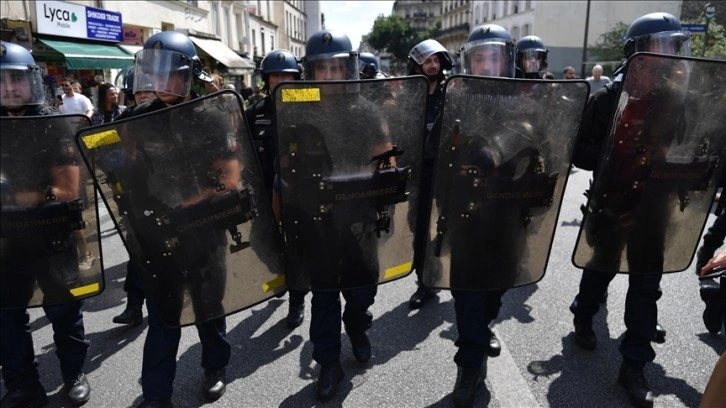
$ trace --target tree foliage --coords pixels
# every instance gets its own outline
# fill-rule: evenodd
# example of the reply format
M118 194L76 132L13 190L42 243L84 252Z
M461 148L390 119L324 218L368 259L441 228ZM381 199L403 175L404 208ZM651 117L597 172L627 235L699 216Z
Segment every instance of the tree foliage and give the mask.
M600 35L594 46L588 48L588 53L591 57L588 59L602 61L620 61L623 57L623 39L629 25L622 22L618 22L608 31Z
M693 56L719 59L726 59L726 30L724 26L717 23L716 18L713 18L708 26L708 41L704 50L705 33L692 33L691 38L691 53ZM706 18L702 16L700 18L682 23L695 24L706 24Z
M440 22L424 31L418 31L412 28L406 20L396 15L393 15L385 17L381 16L375 20L372 30L366 37L366 42L373 48L379 52L387 52L391 54L396 63L400 65L406 62L409 51L419 42L425 39L434 37L440 28Z

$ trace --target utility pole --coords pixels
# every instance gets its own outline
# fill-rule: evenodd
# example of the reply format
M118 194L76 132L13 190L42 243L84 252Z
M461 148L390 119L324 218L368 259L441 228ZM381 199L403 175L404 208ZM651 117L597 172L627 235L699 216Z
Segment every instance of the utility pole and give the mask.
M706 19L706 27L703 40L701 56L704 58L707 45L709 38L709 28L711 20L715 17L715 6L708 2L704 7L704 15Z
M581 74L580 78L586 78L585 64L587 56L588 35L589 29L590 10L591 4L591 0L587 1L586 17L585 24L584 41L583 45L581 69Z

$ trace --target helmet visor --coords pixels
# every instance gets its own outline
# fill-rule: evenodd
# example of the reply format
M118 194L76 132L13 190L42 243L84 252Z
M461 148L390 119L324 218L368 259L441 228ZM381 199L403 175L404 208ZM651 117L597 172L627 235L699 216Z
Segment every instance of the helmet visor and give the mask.
M325 59L317 58L306 59L305 64L305 80L346 80L359 79L359 68L356 54L346 54L337 54L337 56Z
M690 31L666 31L642 36L634 38L635 48L635 52L647 52L670 55L687 56L691 56L690 43Z
M485 42L473 42L465 44L464 51L462 56L465 74L482 76L503 77L514 78L514 68L513 49L510 45L503 42L495 41L487 41Z
M193 62L187 55L172 51L160 49L145 49L136 53L136 66L133 92L144 91L148 91L148 82L143 78L148 78L155 92L172 94L183 97L189 94L191 87L193 71Z
M547 57L547 52L541 50L530 49L524 50L518 52L519 56L520 68L524 73L536 73L541 71L545 69L547 65L546 61Z
M45 95L41 73L39 67L30 67L25 69L9 68L0 65L0 106L13 108L28 105L38 105L44 103L45 99Z

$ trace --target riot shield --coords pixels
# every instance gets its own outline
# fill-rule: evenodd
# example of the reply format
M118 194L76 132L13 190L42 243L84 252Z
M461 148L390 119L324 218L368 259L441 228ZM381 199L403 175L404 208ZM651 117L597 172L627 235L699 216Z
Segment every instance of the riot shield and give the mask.
M722 176L726 128L724 117L726 110L725 61L720 61L637 53L629 59L614 111L608 136L604 144L602 156L591 191L573 255L573 262L577 267L615 273L653 273L682 271L688 267L697 248L718 183Z
M544 276L566 181L569 173L570 157L589 90L585 81L523 80L466 76L454 76L447 80L442 124L433 187L433 202L430 220L430 234L432 238L427 245L423 270L423 281L427 286L457 290L485 290L504 289L536 282Z
M93 184L75 146L74 135L79 128L90 126L90 120L84 115L56 115L58 116L0 117L0 198L1 206L0 263L0 308L18 308L44 306L64 303L100 294L104 288L98 215Z
M171 326L183 326L225 316L261 302L284 290L282 271L282 252L260 169L237 94L229 90L175 106L84 130L77 135L77 141L133 261L140 265L147 296L153 298L163 322Z
M298 289L331 290L352 288L382 283L406 276L412 269L415 216L410 209L412 200L418 199L418 186L422 151L427 84L423 76L382 80L331 82L307 81L281 84L274 91L277 126L281 219L285 237L287 282L289 287Z

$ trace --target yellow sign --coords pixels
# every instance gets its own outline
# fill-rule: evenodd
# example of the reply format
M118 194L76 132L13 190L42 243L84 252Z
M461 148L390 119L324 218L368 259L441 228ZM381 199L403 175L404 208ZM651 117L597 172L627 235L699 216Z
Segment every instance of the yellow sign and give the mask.
M320 88L307 88L305 89L282 89L282 102L320 102Z
M120 138L117 131L112 129L103 132L87 135L82 138L83 141L87 149L91 150L100 147L117 143L121 142Z

